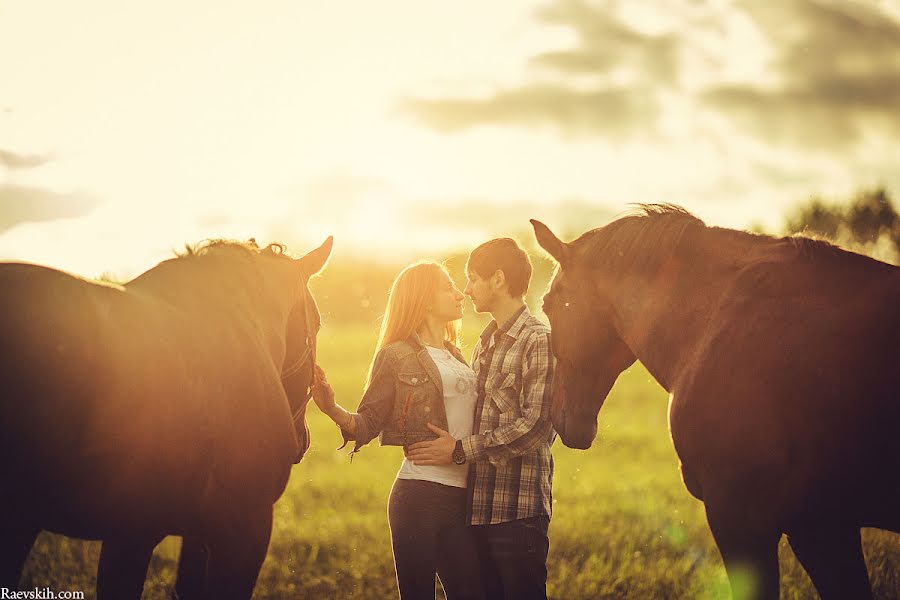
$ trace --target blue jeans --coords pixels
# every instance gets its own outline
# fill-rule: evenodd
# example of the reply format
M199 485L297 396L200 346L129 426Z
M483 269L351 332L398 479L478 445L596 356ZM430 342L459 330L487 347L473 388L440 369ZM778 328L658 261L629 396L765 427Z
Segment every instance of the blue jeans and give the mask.
M401 600L435 600L435 574L439 576L448 600L484 600L473 528L465 525L466 490L428 481L396 479L389 498L388 512L396 573Z
M547 569L546 564L549 547L548 531L550 518L545 515L496 524L472 526L477 542L484 589L488 600L546 600Z

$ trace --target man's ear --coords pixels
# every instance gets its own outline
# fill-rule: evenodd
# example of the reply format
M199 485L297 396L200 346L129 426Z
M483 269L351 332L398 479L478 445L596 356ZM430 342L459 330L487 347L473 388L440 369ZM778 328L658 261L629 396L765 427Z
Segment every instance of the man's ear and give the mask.
M495 288L499 288L503 287L506 283L506 279L504 271L498 268L494 273L491 278L492 283Z

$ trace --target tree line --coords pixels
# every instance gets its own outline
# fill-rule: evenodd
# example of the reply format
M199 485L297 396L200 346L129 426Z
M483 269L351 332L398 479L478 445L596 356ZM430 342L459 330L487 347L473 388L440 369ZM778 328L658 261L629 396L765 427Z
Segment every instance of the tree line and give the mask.
M826 239L851 250L868 255L893 264L900 264L900 216L886 188L880 187L857 192L848 202L827 201L819 197L813 197L798 206L787 216L784 227L785 233L810 235Z

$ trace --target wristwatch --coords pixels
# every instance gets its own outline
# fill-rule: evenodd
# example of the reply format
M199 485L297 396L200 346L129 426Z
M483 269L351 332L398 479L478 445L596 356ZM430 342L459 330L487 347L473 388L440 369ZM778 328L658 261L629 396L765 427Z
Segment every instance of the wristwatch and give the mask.
M454 449L452 453L452 457L453 463L458 465L462 465L466 463L466 458L464 450L462 444L462 440L457 440Z

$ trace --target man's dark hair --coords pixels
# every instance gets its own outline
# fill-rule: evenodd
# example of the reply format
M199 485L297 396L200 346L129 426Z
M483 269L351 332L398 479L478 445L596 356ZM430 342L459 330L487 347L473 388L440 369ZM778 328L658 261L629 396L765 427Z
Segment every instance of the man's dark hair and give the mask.
M528 255L513 238L496 238L481 244L470 253L466 266L467 272L471 271L484 279L488 279L498 270L503 270L506 279L509 295L513 297L521 297L527 292L532 274L532 265Z

